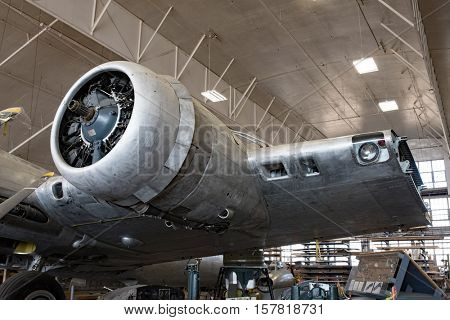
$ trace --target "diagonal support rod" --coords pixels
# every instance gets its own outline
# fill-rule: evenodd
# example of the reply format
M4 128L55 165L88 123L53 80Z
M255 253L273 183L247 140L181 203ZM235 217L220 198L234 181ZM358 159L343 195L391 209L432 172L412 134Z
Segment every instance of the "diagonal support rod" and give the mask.
M178 46L175 46L174 55L174 78L177 78L178 68Z
M101 19L106 12L108 8L112 1L113 0L108 0L108 1L103 8L99 14L100 15L96 18L95 19L96 10L96 6L97 0L94 0L94 3L92 19L91 32L90 30L91 35L93 34L95 30Z
M138 56L137 60L138 64L139 62L145 53L148 48L161 27L172 10L173 8L173 6L171 6L167 11L157 27L156 28L153 33L146 45L144 47L142 51L143 52L138 51ZM141 33L140 31L139 38L140 39L141 37Z
M390 33L404 44L418 55L423 59L423 57L422 53L421 53L405 40L398 34L396 33L391 29L383 23L381 21L380 25Z
M412 22L399 12L396 10L391 6L382 0L378 0L378 2L385 6L387 8L403 20L412 27L414 27L414 23Z
M427 84L431 86L431 85L427 76L420 71L413 65L393 49L390 49L391 51L398 60L404 64L410 69L418 74Z
M45 32L51 28L57 21L58 23L58 19L54 19L50 24L46 26L40 31L38 33L28 40L21 46L10 55L6 58L0 63L0 67L4 65L5 64L17 54L30 44L32 42Z
M136 55L136 63L139 63L140 57L141 48L142 34L143 21L140 18L139 22L138 31L138 41Z
M300 135L300 134L304 127L305 123L306 122L302 122L302 123L299 129L296 133L292 141L293 142L295 142Z
M233 99L233 89L231 85L229 87L229 96L228 113L228 114L231 119L231 116L232 104L234 100Z
M249 85L242 96L239 100L235 105L231 113L232 116L236 111L240 104L247 94L248 92L252 87L256 80L256 77L254 77Z
M448 148L444 147L444 143L438 140L434 135L429 129L429 128L433 128L431 126L427 126L422 129L427 132L431 138L435 140L440 147L442 148L443 152L450 156L450 152ZM445 139L442 139L441 135L439 133L438 135L440 138L445 141ZM433 129L434 131L434 128Z
M236 112L234 118L235 120L239 116L248 100L250 97L257 84L258 83L255 83L248 94L247 95L245 99L241 104L240 108L237 112L237 114Z
M277 131L275 135L272 139L272 144L273 144L275 139L276 139L285 123L289 116L292 111L293 110L289 110L284 119L282 123Z
M16 151L26 144L44 132L48 129L53 125L53 121L51 122L39 130L31 136L15 147L9 151L10 154L14 153Z
M223 78L226 73L232 64L234 62L235 58L232 58L231 60L220 76L219 78L214 85L212 89L213 90L215 90L219 83Z
M178 74L176 78L176 80L179 80L182 75L190 62L200 46L204 39L205 39L206 35L204 34L203 34L195 47L188 58L185 64L182 68L180 72Z
M256 127L255 130L256 132L259 129L263 121L267 114L275 99L275 98L274 96L265 110L264 114L263 115Z

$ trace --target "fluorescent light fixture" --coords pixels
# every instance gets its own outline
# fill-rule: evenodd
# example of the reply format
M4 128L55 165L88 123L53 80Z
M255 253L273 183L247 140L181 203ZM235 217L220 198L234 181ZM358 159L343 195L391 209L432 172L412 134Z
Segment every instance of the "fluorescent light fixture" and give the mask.
M395 100L385 100L387 101L379 102L378 104L381 110L384 112L392 111L397 110L399 109L397 104Z
M370 57L370 58L355 60L354 59L353 64L359 74L363 74L367 73L374 72L378 71L378 68L373 58Z
M215 90L207 90L209 91L201 92L202 97L203 96L212 102L216 102L225 101L228 99L220 93Z

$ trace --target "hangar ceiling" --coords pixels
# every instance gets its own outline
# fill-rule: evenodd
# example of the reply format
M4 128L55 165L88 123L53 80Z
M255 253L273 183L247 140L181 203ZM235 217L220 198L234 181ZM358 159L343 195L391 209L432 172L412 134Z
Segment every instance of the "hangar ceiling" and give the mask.
M55 32L47 32L28 45L18 54L0 68L0 109L16 106L24 108L27 117L20 117L15 121L10 123L7 131L0 136L0 147L4 150L10 150L47 124L51 122L58 106L65 92L79 76L94 66L107 60L66 37ZM0 8L0 60L1 62L40 30L39 22L47 24L53 19L42 13L39 9L29 6L24 2L12 1L10 7L8 2L0 1ZM15 154L32 162L50 169L54 168L50 155L49 136L49 129L19 150ZM63 24L56 24L53 28L64 29ZM112 57L105 52L105 56ZM99 50L93 46L94 50Z
M423 16L430 16L424 22L425 31L427 36L430 53L432 59L440 94L443 101L445 116L445 123L450 124L450 38L449 34L450 26L450 9L448 5L449 1L441 0L421 0L418 5ZM444 9L435 11L439 6Z
M450 108L448 35L450 6L445 0L419 1L420 9L439 88L434 88L423 57L423 41L416 27L411 27L406 21L415 22L412 0L366 1L346 0L281 0L276 2L267 0L213 1L209 0L113 0L117 4L155 30L170 6L174 7L159 31L162 36L189 55L203 33L210 36L201 45L193 57L217 75L221 74L231 58L236 60L224 77L227 83L243 92L252 78L256 77L257 85L249 99L260 105L259 117L272 98L276 98L262 126L271 122L284 123L287 129L295 133L306 125L313 129L301 136L306 139L315 139L391 128L400 134L413 138L429 138L440 141L448 125ZM51 31L45 33L7 63L0 67L1 94L0 105L2 109L14 105L23 106L31 119L31 130L18 123L11 125L9 134L0 138L1 148L9 150L51 121L60 99L71 84L91 67L104 61L125 58L106 44L100 44L77 26L60 17L69 17L71 21L91 20L92 0L77 0L78 11L64 5L65 1L45 0L0 0L1 62L40 29L39 22L48 24L56 17L66 22L57 22ZM19 155L41 165L51 166L48 143L50 132L46 132L18 151ZM371 56L376 62L380 71L359 75L352 64L353 60ZM136 32L134 25L121 24L121 17L110 13L112 6L106 9L108 15L97 27L99 33L109 20L126 34ZM155 52L141 62L157 69L163 56L167 61L174 48L152 48ZM386 99L396 99L399 111L382 113L377 103ZM97 0L97 16L109 1ZM241 125L254 125L249 117L235 120ZM204 83L200 77L193 93L197 97ZM133 41L126 38L108 39L111 43ZM443 109L440 108L436 93L441 95ZM440 115L447 117L441 124ZM198 71L188 70L190 76Z
M378 130L382 128L392 128L404 135L419 137L422 133L417 120L417 96L428 92L430 86L419 77L406 71L407 67L399 61L389 49L393 48L426 75L425 65L415 53L381 26L381 21L403 37L412 47L420 49L417 32L387 8L375 0L359 2L353 0L343 1L299 1L285 0L281 1L253 0L239 1L175 0L170 2L159 0L134 1L130 0L118 0L117 2L154 27L159 15L171 5L176 9L171 20L161 29L161 33L182 48L191 48L200 33L212 29L218 36L218 40L211 43L211 50L214 54L210 64L218 69L231 57L235 57L242 67L233 69L234 73L229 75L232 83L245 82L245 73L255 75L262 86L285 102L287 107L294 109L328 137L350 134L356 132ZM380 71L360 76L353 67L352 61L367 56L374 56ZM397 99L401 111L382 114L375 103L383 99ZM409 20L414 21L410 1L397 1L390 1L391 5ZM207 64L207 51L200 51L197 58ZM425 101L427 106L437 111L434 101ZM433 116L432 125L440 129L439 120ZM431 11L442 4L437 2L429 6ZM276 112L280 114L287 111L280 107ZM418 93L414 92L413 83L418 87ZM441 14L450 12L442 7Z

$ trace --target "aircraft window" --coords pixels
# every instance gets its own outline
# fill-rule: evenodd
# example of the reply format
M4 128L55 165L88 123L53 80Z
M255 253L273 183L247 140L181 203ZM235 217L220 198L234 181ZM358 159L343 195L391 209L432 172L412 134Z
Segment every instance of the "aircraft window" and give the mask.
M274 163L264 164L263 167L266 177L270 179L286 177L288 176L287 172L282 162L279 163Z
M318 175L321 173L320 172L314 159L310 158L305 158L307 159L301 159L300 162L301 169L305 176L313 176Z

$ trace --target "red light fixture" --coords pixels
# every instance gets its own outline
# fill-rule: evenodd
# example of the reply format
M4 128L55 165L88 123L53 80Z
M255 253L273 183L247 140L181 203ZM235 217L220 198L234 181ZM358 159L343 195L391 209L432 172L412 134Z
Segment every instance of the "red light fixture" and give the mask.
M386 146L386 141L384 140L378 140L378 145L383 148L387 147Z

